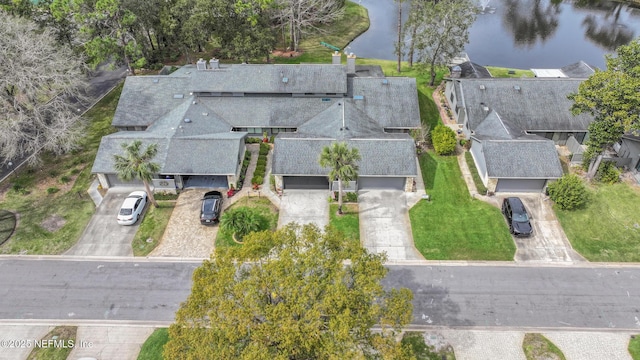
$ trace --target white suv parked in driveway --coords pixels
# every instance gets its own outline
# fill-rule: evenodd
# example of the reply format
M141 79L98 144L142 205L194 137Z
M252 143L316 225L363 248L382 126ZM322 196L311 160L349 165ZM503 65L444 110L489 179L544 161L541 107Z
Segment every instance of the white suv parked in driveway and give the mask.
M132 225L136 223L141 216L146 204L148 199L148 194L144 191L135 191L130 193L124 201L118 213L117 220L120 225Z

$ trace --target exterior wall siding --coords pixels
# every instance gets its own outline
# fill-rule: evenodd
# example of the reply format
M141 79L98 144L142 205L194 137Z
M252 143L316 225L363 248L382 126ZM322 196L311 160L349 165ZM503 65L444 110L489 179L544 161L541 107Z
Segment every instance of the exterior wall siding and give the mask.
M470 151L474 159L475 164L481 179L482 179L483 183L487 186L487 178L488 180L487 173L486 164L483 153L482 143L476 140L472 140L472 145Z

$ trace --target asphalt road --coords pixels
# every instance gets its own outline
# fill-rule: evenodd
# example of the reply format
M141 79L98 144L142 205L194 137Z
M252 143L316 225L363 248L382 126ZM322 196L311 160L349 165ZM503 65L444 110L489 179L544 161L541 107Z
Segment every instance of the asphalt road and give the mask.
M625 329L640 330L640 266L540 267L479 265L467 266L399 266L393 265L384 283L390 287L407 286L414 292L414 314L413 325L432 325L458 327L486 327L490 328L513 327ZM11 320L31 319L68 321L79 320L161 321L171 322L180 303L186 299L190 291L192 271L200 262L170 262L136 259L129 261L87 260L19 259L6 257L0 260L0 319Z

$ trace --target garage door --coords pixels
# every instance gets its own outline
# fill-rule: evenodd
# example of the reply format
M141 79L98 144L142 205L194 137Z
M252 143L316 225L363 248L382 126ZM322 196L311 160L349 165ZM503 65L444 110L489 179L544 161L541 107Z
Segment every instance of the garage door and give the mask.
M546 179L500 179L497 184L496 188L496 192L542 192L544 187L546 183Z
M283 185L284 189L329 189L329 183L327 177L323 176L283 176Z
M228 188L227 176L203 175L183 175L183 182L184 188Z
M126 187L133 186L143 186L143 182L139 180L135 179L131 181L127 182L120 179L119 179L117 175L113 174L106 174L107 179L110 187L115 187L122 186Z
M404 190L405 186L406 178L402 177L359 177L358 180L358 188L361 190L386 189Z

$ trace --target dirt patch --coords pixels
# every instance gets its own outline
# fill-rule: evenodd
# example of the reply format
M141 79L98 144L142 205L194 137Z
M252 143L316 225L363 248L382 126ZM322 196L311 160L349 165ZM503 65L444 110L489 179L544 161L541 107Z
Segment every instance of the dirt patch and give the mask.
M299 52L287 50L273 50L271 54L273 55L271 56L277 57L294 58L300 56L303 52Z
M54 232L58 230L64 226L66 222L66 221L62 216L55 214L53 214L44 220L41 224L42 227L46 230L50 232Z

